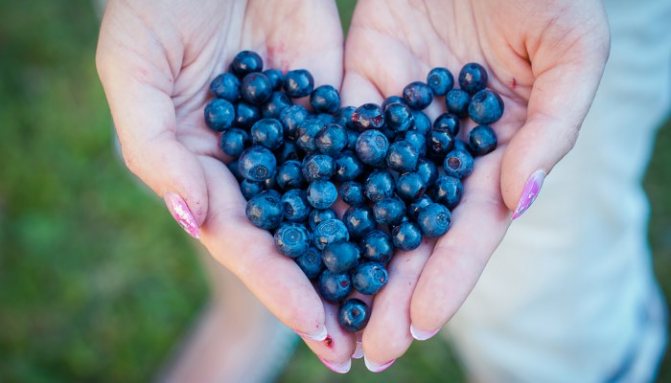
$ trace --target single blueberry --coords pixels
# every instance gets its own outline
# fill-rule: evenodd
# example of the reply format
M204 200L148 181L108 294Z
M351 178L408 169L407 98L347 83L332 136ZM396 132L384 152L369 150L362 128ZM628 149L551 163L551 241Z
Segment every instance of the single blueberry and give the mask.
M284 93L279 91L274 91L271 95L268 101L262 106L261 111L263 117L268 118L279 118L282 111L287 108L293 105L290 99Z
M321 210L317 209L312 209L308 216L308 225L310 230L314 231L317 226L322 222L329 219L336 219L337 215L333 209L325 209Z
M300 156L299 155L299 150L293 141L285 140L283 145L279 149L274 152L276 156L278 163L282 163L293 160L298 160Z
M446 206L450 209L452 209L457 206L461 199L463 194L463 183L457 178L446 176L440 176L437 180L434 186L434 201L442 204Z
M401 250L406 251L413 250L420 246L422 239L421 231L415 224L409 221L405 221L392 229L392 239L395 247Z
M250 73L255 72L259 72L263 70L263 62L260 56L255 52L247 50L244 50L236 54L230 65L230 70L237 76L241 78Z
M403 97L394 95L386 98L383 102L381 106L382 110L386 112L388 106L392 104L399 103L406 105L407 105L405 100Z
M419 132L426 136L431 129L432 125L431 121L427 115L424 112L415 110L413 111L414 123L414 129Z
M403 132L414 127L414 116L411 109L403 103L388 104L385 110L385 119L387 127L396 132Z
M343 217L344 224L352 238L359 239L369 232L375 229L376 225L373 217L373 213L371 209L365 206L351 206L345 213Z
M210 91L215 97L222 98L230 102L234 102L238 101L240 94L240 81L233 73L226 72L216 77L210 84Z
M300 255L296 258L296 262L301 269L307 277L311 280L317 278L324 268L324 266L321 258L321 254L318 250L311 246L307 251Z
M261 118L261 113L257 107L243 102L240 102L235 105L235 124L239 127L245 129L249 128L257 121Z
M335 173L333 177L335 180L340 182L353 180L359 177L364 171L364 165L359 160L353 152L345 151L338 155L335 160Z
M503 101L498 94L488 89L483 89L474 94L469 105L468 110L469 117L478 124L487 125L495 122L499 120L503 114L504 110L504 106Z
M308 118L309 114L307 110L301 105L292 105L282 110L279 115L279 120L282 122L284 130L284 134L287 138L292 139L296 139L298 136L298 129L301 124Z
M356 108L352 106L341 107L336 113L335 116L335 123L336 123L349 129L357 129L352 122L352 116L355 112Z
M361 162L373 166L379 166L383 164L389 148L389 142L386 136L378 130L370 129L361 133L357 139L356 146L356 154Z
M283 138L283 128L280 121L272 118L264 118L254 123L251 129L251 135L253 144L263 146L273 150L280 148L284 141Z
M421 175L415 172L409 172L400 175L396 181L396 187L397 193L403 200L408 201L413 201L420 197L424 193L426 189L426 185L423 180Z
M413 129L406 132L403 138L406 142L410 143L415 149L419 156L422 157L426 154L426 136L422 133L418 131Z
M460 129L459 117L454 114L448 113L444 113L439 116L435 120L433 125L433 129L438 130L446 130L454 137L457 135Z
M306 118L299 126L297 131L297 135L296 142L297 146L307 153L314 153L317 149L315 139L317 135L323 128L325 124L315 118Z
M429 133L427 140L427 155L432 158L439 160L442 160L447 153L453 148L454 138L452 134L446 129L437 129L433 128Z
M436 203L432 203L420 209L418 214L417 223L424 236L430 238L441 236L447 232L450 226L451 220L451 215L449 210L444 205Z
M276 181L277 185L280 189L285 190L297 188L301 188L305 185L305 181L302 174L301 164L295 160L288 160L280 165L277 170Z
M246 200L250 200L253 197L260 193L264 190L264 184L261 182L250 181L245 179L240 182L240 188L241 192Z
M344 222L335 218L333 219L327 219L319 223L315 228L313 234L313 241L316 248L322 251L328 244L340 241L347 241L350 239L348 230Z
M282 254L292 258L296 258L305 253L310 247L310 238L308 230L306 229L304 225L295 223L282 223L274 235L274 239L276 247Z
M443 166L446 175L462 179L469 176L473 171L474 161L472 155L466 151L458 150L455 149L448 153L443 162Z
M269 81L270 79L271 85L273 90L281 90L283 84L284 78L284 76L281 70L272 68L273 69L268 69L262 72L268 77Z
M224 99L215 98L207 104L204 110L204 116L207 126L214 131L220 132L230 128L235 118L235 108L230 102Z
M334 156L341 152L347 146L347 133L344 127L335 123L330 123L321 129L315 138L315 144L319 152L333 156Z
M385 264L389 262L393 255L393 244L391 236L385 232L380 230L374 230L367 233L361 240L362 257L370 261L379 262Z
M460 71L458 80L461 89L471 94L473 94L485 88L488 80L488 76L484 67L476 63L468 63Z
M281 198L283 209L284 219L290 222L304 222L307 218L311 209L308 203L306 193L304 190L298 189L291 189L284 193Z
M352 290L351 281L349 273L333 273L328 270L324 270L319 277L317 284L317 287L321 297L328 302L335 303L342 301L349 295Z
M246 179L252 181L261 182L267 179L275 176L276 170L276 159L272 152L261 146L255 145L243 151L238 160L238 167L241 175Z
M347 271L355 267L358 263L360 256L360 251L357 245L346 241L339 241L328 244L324 249L322 253L322 260L326 268L331 272L338 273Z
M380 129L385 123L384 115L382 109L379 105L371 103L367 103L355 109L352 115L351 120L352 124L360 131L363 131L367 129Z
M432 161L425 159L419 159L416 173L420 176L426 188L427 188L433 185L438 177L439 174L436 165Z
M324 154L313 154L305 157L302 163L302 172L305 179L309 182L316 180L327 180L331 178L335 171L335 165L332 157Z
M254 105L261 105L270 99L272 92L272 87L269 79L262 73L258 72L254 72L246 75L243 79L240 86L240 94L243 100L248 103Z
M313 90L310 96L310 103L314 111L318 113L327 113L334 114L340 108L341 100L340 95L337 89L330 85L321 85Z
M236 128L232 128L227 130L221 135L220 142L220 147L224 153L231 157L236 158L242 153L249 143L250 139L249 135L246 131Z
M292 98L299 98L307 96L313 91L314 85L314 81L310 72L304 69L298 69L287 72L284 78L284 89L287 95Z
M339 194L344 202L351 206L359 206L364 204L365 202L363 191L363 187L360 183L353 181L344 181L339 187Z
M447 94L445 99L447 111L456 115L461 118L467 117L468 113L468 108L471 98L469 93L461 89L451 89Z
M360 293L366 295L373 295L378 293L388 282L388 272L383 264L376 262L365 262L367 263L362 263L357 266L352 273L351 279L354 289Z
M283 211L281 202L278 194L271 191L264 191L251 198L247 203L245 212L248 219L254 226L267 230L273 230L279 226L283 217Z
M394 193L394 180L392 174L385 170L379 170L371 173L366 180L364 186L364 192L366 196L370 201L375 202L383 199L392 197Z
M425 207L429 205L434 203L430 197L426 195L423 195L411 203L408 207L407 212L409 216L412 220L417 221L419 216L419 212Z
M396 225L400 223L405 215L406 207L403 201L398 198L386 198L374 203L373 210L374 217L376 222L381 225Z
M364 302L356 298L352 298L344 302L339 309L338 314L338 321L341 327L348 332L353 333L360 331L366 326L370 317L370 309Z
M338 197L337 187L329 181L319 180L315 180L310 183L307 189L307 199L310 205L317 209L326 209L331 207L336 201Z
M497 139L496 135L491 127L487 125L478 125L469 133L469 140L471 152L476 156L481 156L489 153L496 149L497 143Z
M418 110L422 110L429 106L433 100L433 93L431 89L427 84L417 81L407 84L403 91L403 97L408 105L412 108Z
M431 89L435 96L445 96L447 92L453 88L454 84L454 80L453 76L450 71L446 68L440 67L436 67L429 72L427 76L427 84Z
M419 156L415 146L408 142L403 140L397 141L390 145L387 155L386 162L388 167L401 173L413 171L415 170L418 162Z

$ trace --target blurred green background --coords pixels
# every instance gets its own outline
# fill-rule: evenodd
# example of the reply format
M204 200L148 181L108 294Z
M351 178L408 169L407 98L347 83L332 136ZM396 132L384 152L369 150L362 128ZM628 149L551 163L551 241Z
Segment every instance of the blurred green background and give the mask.
M98 22L90 0L0 1L0 382L44 382L65 381L132 382L149 380L207 300L207 286L191 242L174 223L160 201L139 187L115 156L110 115L93 65ZM660 132L645 183L652 205L650 238L654 252L656 269L667 295L671 294L671 154L671 128L668 123ZM388 371L374 380L414 382L463 381L463 376L449 346L438 340L416 345ZM329 372L302 344L281 378L282 382L320 381L325 382L366 382L373 379L357 361L350 376L342 377ZM658 381L671 382L671 362L667 353ZM354 1L338 1L346 27Z

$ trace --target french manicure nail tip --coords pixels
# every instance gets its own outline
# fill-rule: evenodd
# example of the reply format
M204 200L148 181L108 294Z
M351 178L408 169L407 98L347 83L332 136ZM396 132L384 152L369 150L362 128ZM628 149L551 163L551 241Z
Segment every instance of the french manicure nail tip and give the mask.
M352 358L357 359L361 359L363 356L363 352L362 343L360 342L356 342L356 347L354 353L352 354Z
M381 364L368 360L364 354L364 362L368 370L375 373L381 372L385 370L391 366L395 361L395 359L393 359L385 363Z
M536 199L539 193L544 181L546 174L543 170L536 170L529 178L525 184L520 199L516 208L512 216L512 219L515 219L522 215L526 211L527 211Z
M431 331L426 331L418 329L411 324L410 328L410 332L413 338L419 341L423 341L431 338L438 333L440 329L438 329Z
M351 368L351 359L347 359L346 361L341 363L328 361L322 358L320 358L323 364L333 371L340 374L344 374L348 372Z
M299 335L303 336L315 341L324 341L328 336L327 329L323 326L319 331L312 334L310 334L299 332L298 331Z

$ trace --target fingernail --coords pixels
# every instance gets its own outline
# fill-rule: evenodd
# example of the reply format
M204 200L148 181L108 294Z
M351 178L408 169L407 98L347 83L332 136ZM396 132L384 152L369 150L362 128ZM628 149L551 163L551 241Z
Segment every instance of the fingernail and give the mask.
M393 359L387 362L382 364L378 364L367 359L365 355L362 357L364 358L364 362L368 370L375 373L378 373L383 371L390 367L395 361L395 359Z
M356 347L354 353L352 354L352 358L357 359L361 359L363 356L363 352L362 343L359 341L356 342Z
M164 200L172 216L177 222L188 234L197 239L200 237L200 230L192 213L185 201L178 195L172 192L164 194Z
M318 332L311 334L304 333L300 332L297 333L302 336L303 336L315 341L323 341L327 338L328 334L326 329L327 328L323 327Z
M351 367L351 359L347 359L345 362L339 363L335 362L331 362L321 358L319 358L323 364L333 371L340 374L345 374L350 371Z
M418 329L411 324L410 328L410 332L413 338L419 341L423 341L429 339L438 333L440 329L437 329L433 331L426 331Z
M521 216L524 212L528 210L537 197L539 193L543 183L546 173L542 170L537 170L530 176L525 185L521 196L517 206L512 216L513 220Z

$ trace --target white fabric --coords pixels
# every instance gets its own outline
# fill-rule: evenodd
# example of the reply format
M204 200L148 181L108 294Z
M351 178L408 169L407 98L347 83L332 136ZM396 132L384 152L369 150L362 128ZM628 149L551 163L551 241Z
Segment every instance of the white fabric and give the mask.
M647 239L648 206L641 182L651 151L656 129L665 117L670 103L671 77L671 1L607 1L612 37L611 55L598 93L575 148L548 176L537 201L523 217L514 222L506 238L494 255L470 297L448 325L447 335L454 343L473 381L492 382L644 382L652 379L666 340L666 313L653 275Z

